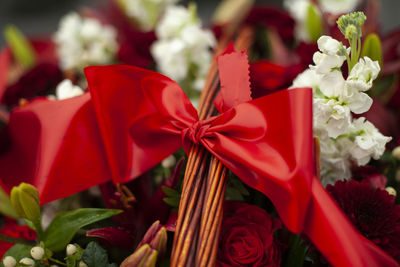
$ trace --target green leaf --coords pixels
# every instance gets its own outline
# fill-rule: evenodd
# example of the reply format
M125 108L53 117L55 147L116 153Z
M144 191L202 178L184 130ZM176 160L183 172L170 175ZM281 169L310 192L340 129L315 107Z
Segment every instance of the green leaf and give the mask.
M179 205L180 199L177 197L170 197L166 198L163 198L163 201L172 207L179 207Z
M87 267L114 267L118 266L114 263L110 264L106 250L96 243L96 242L93 241L89 243L84 251L82 256L82 260L89 266Z
M9 25L5 27L4 34L7 43L11 50L16 61L28 68L32 67L36 62L36 54L30 43L22 33L18 29L18 28L13 25Z
M309 4L308 11L307 9L306 24L306 28L309 34L310 38L312 42L316 42L323 32L321 19L316 8L313 4Z
M165 194L170 197L175 197L173 196L177 197L176 196L180 197L180 193L177 191L173 189L166 186L162 186L162 189Z
M7 256L11 256L15 258L18 263L22 258L27 257L31 257L30 252L32 246L21 244L16 244L7 251L3 256L3 258ZM3 264L1 260L0 266L3 267Z
M12 207L9 197L5 191L0 187L0 213L13 218L18 218L18 216L15 211Z
M72 239L76 232L80 229L85 226L93 223L113 216L122 212L121 210L87 208L64 212L57 215L46 230L44 234L44 242L47 248L55 252L63 250L66 246Z
M382 55L382 47L380 39L377 34L373 33L370 33L365 39L362 50L361 55L362 57L366 56L370 58L375 61L378 61L381 68L382 68L383 64Z

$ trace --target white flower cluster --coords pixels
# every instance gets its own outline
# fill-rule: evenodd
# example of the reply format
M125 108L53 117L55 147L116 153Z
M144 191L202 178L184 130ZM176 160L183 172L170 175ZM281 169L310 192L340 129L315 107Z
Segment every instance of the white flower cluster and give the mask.
M372 99L364 92L372 88L372 82L377 78L380 68L378 62L367 57L361 58L357 64L352 68L346 80L344 78L340 69L345 60L349 50L338 41L328 36L321 36L318 41L318 47L320 51L314 54L313 59L315 64L298 76L294 81L292 87L313 87L313 114L314 134L320 138L321 160L321 173L325 184L343 178L350 178L350 160L359 165L366 165L372 158L377 159L383 154L386 144L392 138L383 136L374 125L363 118L353 119L352 114L360 114L369 110L372 104Z
M310 42L311 38L307 28L307 21L309 10L311 7L316 15L321 18L323 13L330 13L336 15L347 13L352 11L360 4L361 0L320 0L316 1L308 0L284 0L284 6L288 11L296 23L295 28L295 35L298 40L303 41Z
M162 14L167 6L172 5L178 2L180 0L118 0L120 4L125 11L126 15L134 20L140 29L144 31L148 31L153 30Z
M60 66L63 70L74 69L80 69L88 65L109 64L112 62L118 49L118 44L116 40L116 31L112 26L103 25L97 20L90 18L83 18L73 11L61 19L59 28L54 37L54 40L57 45L57 49L60 60Z
M157 41L151 46L151 52L156 62L159 71L178 82L178 83L188 79L190 73L194 78L191 82L192 89L201 90L204 84L205 79L212 57L211 47L215 45L216 41L214 36L210 30L205 30L201 28L201 22L197 16L194 6L190 6L186 8L182 6L169 6L166 11L160 22L156 28Z

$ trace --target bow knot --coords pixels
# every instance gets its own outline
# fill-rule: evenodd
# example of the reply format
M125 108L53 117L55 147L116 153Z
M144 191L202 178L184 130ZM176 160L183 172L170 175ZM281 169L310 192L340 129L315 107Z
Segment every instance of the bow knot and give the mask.
M215 118L216 117L211 117L211 118L204 120L199 120L195 122L190 126L182 131L183 139L189 140L193 143L195 144L199 144L201 139L205 136L206 136L207 132L211 125L211 123Z

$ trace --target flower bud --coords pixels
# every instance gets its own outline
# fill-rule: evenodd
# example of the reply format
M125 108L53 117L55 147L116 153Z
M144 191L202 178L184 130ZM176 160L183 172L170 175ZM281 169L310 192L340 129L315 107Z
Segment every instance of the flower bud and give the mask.
M67 256L69 256L74 254L78 251L77 250L76 246L72 244L68 244L66 248L66 252Z
M138 246L139 247L144 244L149 244L152 249L157 250L160 255L161 255L166 251L167 241L167 232L165 227L161 226L159 221L155 221L147 231L142 240Z
M16 266L17 262L16 262L15 258L14 258L11 256L6 256L5 258L4 256L3 263L4 267L12 267Z
M395 196L396 198L397 193L395 189L393 187L389 186L390 187L386 187L385 190L391 195Z
M40 216L39 193L37 189L33 186L26 183L22 183L18 186L12 188L10 196L11 203L18 216L29 220L33 222L40 222Z
M38 246L34 247L33 247L30 252L33 259L37 260L41 260L43 257L45 253L44 249L42 247Z
M82 261L80 261L78 267L88 267L88 265Z
M397 146L394 150L393 148L392 155L396 160L400 160L400 146Z
M21 264L23 264L30 267L34 267L35 265L35 263L33 259L29 258L23 258L18 262Z
M121 263L120 267L128 267L132 266L145 267L154 267L156 264L158 253L157 251L151 248L148 244L145 244L142 246L127 258Z

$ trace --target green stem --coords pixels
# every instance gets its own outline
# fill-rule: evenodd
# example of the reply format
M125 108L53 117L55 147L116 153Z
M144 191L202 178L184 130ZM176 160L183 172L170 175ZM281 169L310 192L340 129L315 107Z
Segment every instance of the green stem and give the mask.
M37 243L36 242L32 240L30 240L18 238L13 237L0 234L0 241L3 241L11 243L19 244L23 244L33 246Z
M43 241L43 237L44 235L41 223L41 220L40 219L34 223L35 229L36 229L37 237L39 241Z
M59 264L63 266L67 266L68 265L58 260L51 257L50 256L49 260L55 263Z

